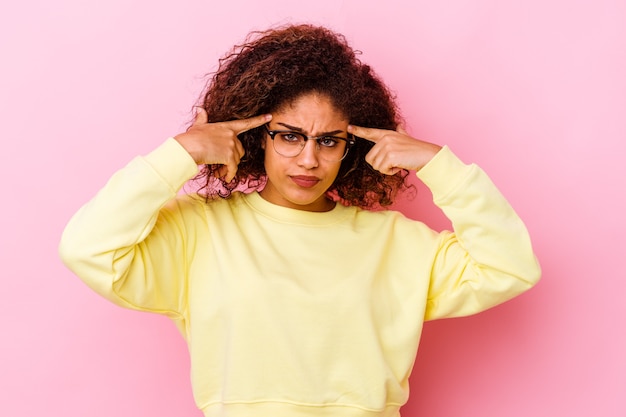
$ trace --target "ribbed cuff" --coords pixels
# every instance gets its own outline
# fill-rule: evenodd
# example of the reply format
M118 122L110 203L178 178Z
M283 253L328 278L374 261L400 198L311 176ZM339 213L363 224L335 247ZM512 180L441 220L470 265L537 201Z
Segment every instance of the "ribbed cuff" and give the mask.
M173 190L179 190L187 181L195 176L198 172L198 167L193 159L185 149L173 138L168 138L164 143L143 158L165 182L169 184Z
M464 163L445 145L429 162L416 173L417 177L426 184L431 191L435 202L441 200L459 188L466 180L472 170L476 168L475 165L468 165Z

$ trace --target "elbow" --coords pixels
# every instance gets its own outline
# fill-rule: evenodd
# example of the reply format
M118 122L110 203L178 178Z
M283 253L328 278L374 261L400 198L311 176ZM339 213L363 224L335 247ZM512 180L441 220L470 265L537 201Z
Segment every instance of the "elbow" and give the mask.
M58 253L59 257L65 266L69 268L70 270L74 270L73 266L80 262L81 257L80 252L78 249L80 245L76 244L64 234L61 238L58 248Z
M536 257L534 259L534 264L530 267L526 277L526 281L529 283L530 287L534 286L538 283L541 278L542 273L540 265Z
M540 281L541 277L541 269L539 263L535 257L533 262L529 262L526 267L519 269L515 276L517 282L521 284L521 285L518 284L519 289L519 293L525 292L533 287Z
M90 245L86 244L76 237L66 231L61 237L58 247L58 254L60 259L66 267L79 276L79 270L82 270L81 266L90 263L93 258L93 254L89 252Z
M60 259L63 263L72 273L96 292L106 297L110 292L113 279L111 270L106 268L101 256L94 251L93 245L85 244L84 240L76 238L70 234L64 234L61 239L58 248L58 252Z

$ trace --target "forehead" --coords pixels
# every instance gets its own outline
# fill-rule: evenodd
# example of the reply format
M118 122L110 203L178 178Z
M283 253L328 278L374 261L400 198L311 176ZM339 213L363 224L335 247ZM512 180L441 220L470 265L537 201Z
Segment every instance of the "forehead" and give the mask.
M301 96L287 103L272 113L274 123L285 123L311 133L328 130L346 129L348 122L347 118L332 102L327 96L315 93L310 93Z

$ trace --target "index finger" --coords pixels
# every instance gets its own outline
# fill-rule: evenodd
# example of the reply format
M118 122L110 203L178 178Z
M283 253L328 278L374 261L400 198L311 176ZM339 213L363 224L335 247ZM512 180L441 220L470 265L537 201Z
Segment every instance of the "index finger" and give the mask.
M245 119L234 120L223 123L227 125L238 135L242 133L257 127L261 126L266 123L270 121L272 117L271 114L264 114Z
M349 125L347 131L356 136L370 141L376 143L386 134L389 132L388 130L373 128L364 127L352 125Z

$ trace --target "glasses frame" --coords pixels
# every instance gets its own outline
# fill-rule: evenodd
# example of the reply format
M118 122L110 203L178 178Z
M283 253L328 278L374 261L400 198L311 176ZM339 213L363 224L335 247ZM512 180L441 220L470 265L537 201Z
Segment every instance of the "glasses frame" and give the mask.
M329 138L346 142L346 147L343 156L339 159L335 159L329 160L325 158L320 154L321 158L329 162L340 162L346 157L350 149L356 142L353 135L349 133L347 138L330 135L310 136L304 134L304 133L292 130L269 130L269 122L263 126L273 142L272 146L275 152L284 157L289 158L293 158L299 156L304 148L308 140L314 140L316 143L316 149L319 151L321 147L319 143L319 139ZM290 133L298 135L305 138L304 143L297 154L290 156L284 155L277 151L274 142L275 136L281 133Z

